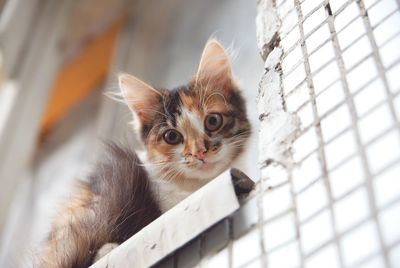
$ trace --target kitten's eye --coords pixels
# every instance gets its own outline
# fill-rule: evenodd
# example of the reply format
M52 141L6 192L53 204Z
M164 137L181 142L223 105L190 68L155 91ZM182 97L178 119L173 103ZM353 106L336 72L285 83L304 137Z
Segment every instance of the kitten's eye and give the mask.
M221 115L217 113L213 114L210 114L206 117L205 122L205 126L206 130L211 131L215 131L219 129L222 126L223 120Z
M169 144L174 145L175 145L181 142L183 139L182 135L177 131L173 129L170 129L165 132L163 136L165 141Z

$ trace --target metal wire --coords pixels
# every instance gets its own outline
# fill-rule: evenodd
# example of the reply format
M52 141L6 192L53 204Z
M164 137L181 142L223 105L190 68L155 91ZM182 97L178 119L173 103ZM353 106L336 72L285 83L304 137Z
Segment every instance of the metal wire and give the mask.
M338 262L341 267L355 267L368 263L376 257L381 258L385 267L393 267L389 255L390 250L400 244L400 239L389 245L384 239L382 222L379 216L385 210L400 202L400 192L395 199L380 207L377 204L374 180L386 171L400 163L400 156L388 161L378 170L373 170L368 154L369 148L388 137L387 133L394 133L400 140L400 125L398 115L396 111L395 100L400 94L400 88L391 88L387 75L388 72L400 64L400 53L394 54L391 63L385 66L381 53L382 49L400 36L399 30L379 44L373 31L394 16L400 16L400 1L396 2L397 8L393 10L386 10L385 15L372 24L368 12L380 5L382 1L375 1L366 7L364 1L348 0L334 10L330 4L335 0L325 0L318 3L304 15L302 5L311 0L294 0L294 8L288 11L283 8L292 0L276 1L276 10L285 10L279 15L282 23L295 11L297 18L297 23L281 30L280 36L283 41L295 31L299 31L299 39L285 50L281 60L285 61L300 46L302 56L293 65L282 71L282 79L292 79L292 75L297 75L298 68L305 68L305 77L292 88L283 88L284 99L296 98L300 91L308 90L309 99L300 104L293 112L297 114L308 105L312 106L313 122L301 130L299 137L310 131L314 131L318 140L317 148L309 152L295 163L299 168L312 155L317 154L321 171L321 175L312 180L301 189L295 192L294 181L298 179L289 174L289 181L293 203L293 207L271 219L263 221L265 227L271 222L290 213L294 213L297 237L263 253L267 256L273 252L295 241L299 242L299 266L304 267L308 259L312 257L325 248L333 245L337 253ZM347 263L343 246L343 237L366 225L366 222L372 222L378 239L378 251L365 256L351 264ZM335 204L346 199L360 189L366 189L368 200L367 204L369 212L368 217L352 225L343 231L337 225L338 220L335 211ZM361 158L361 165L365 180L356 184L338 197L333 194L332 187L331 174L356 157ZM329 215L332 238L325 241L317 247L308 252L304 252L304 239L300 230L303 226L328 211ZM298 213L299 209L297 199L302 195L307 195L310 188L322 182L324 186L327 203L303 219L299 219ZM360 127L360 122L382 107L388 108L391 125L368 140L362 140L363 131ZM351 133L357 149L351 153L332 166L328 166L327 159L329 153L325 148L345 134ZM386 98L375 103L359 115L354 99L372 83L378 80L382 82ZM325 138L321 125L327 117L343 106L348 110L351 124L329 138ZM345 97L321 115L317 106L318 98L335 83L339 83ZM366 82L356 89L350 89L349 81L355 78L348 75L368 61L372 61L377 71L375 76L369 77L359 77ZM360 58L349 67L345 65L344 53L356 47L362 39L368 40L371 50ZM309 59L328 43L332 45L334 52L334 57L329 59L312 72ZM332 64L338 67L339 75L330 82L325 87L315 90L314 78ZM338 37L360 18L366 32L354 33L355 38L342 47ZM330 38L321 41L310 52L306 44L306 40L322 27L329 27ZM337 31L335 21L336 17L356 3L359 12L355 17L350 19ZM325 18L315 27L306 33L302 24L322 8L325 10ZM400 151L399 147L392 150Z
M292 165L284 166L286 179L274 181L273 174L274 166L264 162L261 167L265 173L259 183L257 194L259 221L246 232L258 232L257 250L262 251L260 256L235 263L235 246L238 241L231 233L226 256L230 267L310 267L311 260L327 249L333 250L336 267L359 267L363 265L375 265L377 260L386 268L396 268L391 254L400 247L400 234L387 241L387 233L382 215L400 204L400 190L384 202L378 200L380 195L377 183L390 170L400 166L400 107L396 107L400 98L400 78L394 82L390 74L400 69L400 53L398 49L391 53L389 58L384 50L396 43L400 48L400 30L391 30L384 40L378 39L376 32L390 20L400 19L400 0L297 0L270 0L271 7L277 14L281 23L278 45L282 50L280 74L283 105L287 112L297 115L303 123L292 146ZM339 213L338 204L344 204L359 194L365 196L364 203L351 209L366 211L352 222L343 225L344 215ZM267 229L281 219L289 219L294 232L295 236L273 242L271 247ZM348 241L362 246L364 237L355 239L354 234L361 231L369 237L375 237L376 248L356 257L358 249L345 246ZM360 111L358 98L372 93L378 89L384 92ZM377 122L368 123L370 128L379 130L366 137L365 122L383 109L389 112L383 118L379 117ZM328 90L339 96L329 107L321 107L320 99ZM343 182L353 177L351 168L358 169L362 177L351 182L337 192L338 175ZM311 225L315 227L314 235L325 237L311 246L304 228ZM290 202L275 198L273 205L263 200L282 191L289 196ZM346 115L345 123L328 121L336 112L343 110ZM313 169L319 170L312 173L313 177L299 173L311 159ZM317 205L304 212L305 206L301 200L306 197ZM376 158L371 157L371 149L388 149ZM317 54L327 46L332 46L332 55ZM323 57L315 69L310 57ZM338 125L330 127L331 133L325 133L326 121ZM324 267L329 265L324 258L320 263L311 267ZM326 229L314 223L324 217ZM354 51L362 50L361 41L369 48L354 56ZM304 144L301 139L311 134L311 140ZM302 112L309 108L309 119L304 118ZM335 153L332 148L343 154L331 161ZM372 67L374 71L364 74L366 66ZM349 29L355 29L361 25L359 32L349 33ZM323 27L330 35L319 35ZM318 84L321 75L329 80ZM270 206L279 207L269 215ZM349 139L350 143L339 144L342 139ZM315 189L320 189L323 193L315 194ZM384 158L385 153L392 154L389 158ZM346 21L337 22L339 16ZM291 253L286 253L286 248L291 248ZM389 140L390 148L384 147ZM384 4L389 8L381 10ZM376 89L374 83L382 86ZM279 258L272 259L280 252ZM386 123L381 126L380 119ZM295 146L302 142L302 147ZM393 181L398 178L389 178Z

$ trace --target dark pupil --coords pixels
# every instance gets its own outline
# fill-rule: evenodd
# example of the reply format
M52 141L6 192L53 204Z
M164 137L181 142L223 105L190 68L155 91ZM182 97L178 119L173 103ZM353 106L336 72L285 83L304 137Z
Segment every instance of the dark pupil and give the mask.
M178 136L175 132L171 131L166 135L169 137L167 137L169 141L174 142L176 142L178 138Z
M210 125L214 126L218 124L218 121L216 117L214 116L213 116L208 119L210 120L208 120Z

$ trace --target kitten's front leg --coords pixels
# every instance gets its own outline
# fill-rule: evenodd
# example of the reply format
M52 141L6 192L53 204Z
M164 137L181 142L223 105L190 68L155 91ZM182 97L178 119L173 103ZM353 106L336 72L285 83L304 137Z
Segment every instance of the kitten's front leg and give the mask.
M108 243L106 244L105 244L98 250L96 255L94 259L94 262L96 262L104 256L110 252L115 248L119 246L119 244L115 243Z

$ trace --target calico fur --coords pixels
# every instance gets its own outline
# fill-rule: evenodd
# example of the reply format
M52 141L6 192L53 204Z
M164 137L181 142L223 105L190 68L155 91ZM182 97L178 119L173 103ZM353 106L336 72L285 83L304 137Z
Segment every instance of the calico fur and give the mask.
M139 158L134 151L122 148L113 143L108 144L108 153L104 160L96 166L87 183L81 182L70 200L56 218L42 253L39 267L74 268L87 267L95 260L97 252L105 248L112 249L112 244L120 244L159 216L230 167L241 154L251 133L250 125L246 114L245 103L239 88L234 81L228 57L222 46L215 40L210 40L204 50L197 73L189 83L171 90L155 88L133 76L126 74L119 75L119 83L124 101L131 111L134 119L134 130L144 146L146 152ZM172 130L179 139L173 143L169 142L165 135ZM211 115L215 119L208 122Z
M39 267L46 268L86 268L91 265L98 250L106 243L115 243L120 244L158 217L161 212L149 188L149 182L147 173L142 167L135 152L119 146L114 143L109 143L104 161L96 165L94 171L89 177L89 182L82 182L77 186L72 198L56 218L41 257Z

